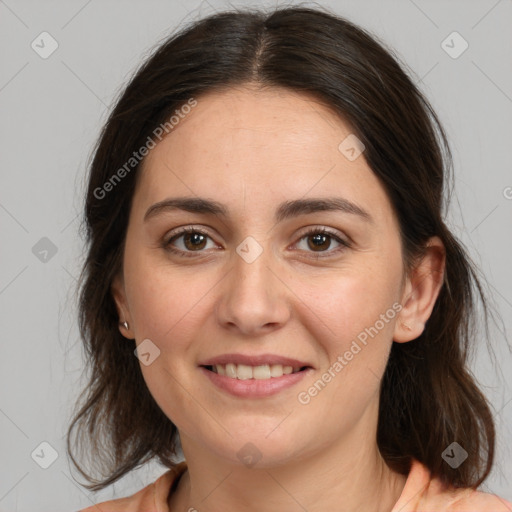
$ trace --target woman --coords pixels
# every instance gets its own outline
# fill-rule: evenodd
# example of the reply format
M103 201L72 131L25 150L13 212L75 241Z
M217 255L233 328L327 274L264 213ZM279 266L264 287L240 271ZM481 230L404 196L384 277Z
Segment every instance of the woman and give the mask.
M164 43L136 74L118 101L101 135L91 168L85 207L89 250L82 276L80 327L89 358L91 378L87 397L68 431L68 451L72 451L71 433L76 425L90 437L95 461L107 477L96 481L71 458L97 491L154 457L170 469L155 482L131 496L89 507L85 511L164 511L273 510L510 511L512 503L477 489L492 470L495 432L490 408L467 369L466 350L472 339L474 285L480 291L475 272L464 251L442 220L443 194L451 160L445 134L433 110L388 51L363 30L327 11L288 7L271 13L244 11L217 14L188 27ZM180 445L186 461L176 462Z

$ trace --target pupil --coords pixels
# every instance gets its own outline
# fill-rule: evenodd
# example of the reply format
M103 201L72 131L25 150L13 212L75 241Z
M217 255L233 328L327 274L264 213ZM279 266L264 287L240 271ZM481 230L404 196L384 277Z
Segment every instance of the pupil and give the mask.
M196 248L194 249L200 248L202 248L198 245L205 241L201 239L205 238L203 237L205 236L199 233L193 233L187 235L186 240L191 241L192 239L192 248Z
M315 248L322 248L321 246L325 244L328 237L329 236L324 234L318 233L320 234L317 234L312 237L314 241L313 243ZM327 245L329 245L328 242Z

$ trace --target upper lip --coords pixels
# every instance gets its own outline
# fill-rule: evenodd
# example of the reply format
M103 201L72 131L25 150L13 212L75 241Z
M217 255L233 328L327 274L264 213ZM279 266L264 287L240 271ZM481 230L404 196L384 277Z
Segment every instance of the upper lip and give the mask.
M230 363L235 364L241 364L250 366L273 365L277 365L290 366L294 368L313 367L310 363L287 357L278 355L270 354L251 355L237 354L225 354L210 358L200 363L199 366L204 366L225 365Z

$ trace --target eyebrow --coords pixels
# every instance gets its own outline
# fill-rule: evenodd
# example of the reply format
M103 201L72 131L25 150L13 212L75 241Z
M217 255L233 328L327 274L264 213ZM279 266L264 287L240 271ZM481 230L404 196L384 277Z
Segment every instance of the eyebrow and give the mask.
M333 197L328 197L324 198L313 198L292 200L281 203L278 207L275 213L275 221L278 222L301 215L324 211L337 211L354 215L359 217L368 222L373 223L371 215L365 210L359 206L343 198ZM208 214L226 218L229 217L229 211L227 207L216 201L198 197L178 197L174 198L168 198L150 206L144 216L144 222L164 212L176 210L182 210L198 214Z

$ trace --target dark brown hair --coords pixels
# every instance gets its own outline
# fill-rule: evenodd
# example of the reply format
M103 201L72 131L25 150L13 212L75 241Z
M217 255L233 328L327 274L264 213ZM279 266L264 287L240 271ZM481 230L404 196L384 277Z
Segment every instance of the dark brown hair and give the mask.
M154 457L169 469L176 463L177 429L157 405L143 379L133 345L119 333L117 312L111 292L112 279L121 271L125 236L140 163L113 183L112 177L151 136L156 128L192 98L199 100L202 94L255 83L264 88L280 87L313 95L352 125L352 130L365 145L364 158L385 189L399 220L405 266L409 269L431 236L440 237L446 249L446 270L440 294L422 335L414 342L393 344L381 387L377 442L382 455L391 469L407 475L412 457L424 463L434 475L457 487L477 487L489 475L494 457L495 430L490 408L468 369L468 352L475 337L476 290L487 314L486 303L477 274L462 245L454 238L442 220L448 197L446 181L451 175L452 159L445 134L433 109L404 70L394 52L369 33L341 17L319 8L293 7L266 12L254 8L222 12L197 21L169 38L145 61L120 96L98 140L90 169L85 207L85 231L88 252L80 278L79 326L86 353L89 382L67 433L67 450L75 466L93 485L84 486L95 491L105 487ZM72 455L74 448L89 448L89 456L103 473L103 480L98 480L85 473ZM455 440L469 453L468 459L455 470L442 459L442 452ZM80 434L75 442L70 441L75 426ZM107 198L104 185L111 180Z

